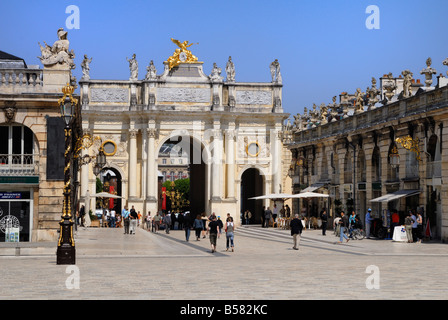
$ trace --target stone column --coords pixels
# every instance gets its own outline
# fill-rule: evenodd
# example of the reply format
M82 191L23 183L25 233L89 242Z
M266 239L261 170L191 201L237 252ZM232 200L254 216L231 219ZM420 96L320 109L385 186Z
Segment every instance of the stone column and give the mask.
M157 199L157 178L158 176L156 168L155 139L156 133L156 129L152 128L148 128L147 131L148 136L147 145L147 154L148 158L147 159L148 162L147 167L148 168L147 173L147 200L154 201Z
M129 198L137 198L137 184L136 186L137 181L136 176L137 178L137 137L138 129L129 129L129 138L130 136L129 143L130 147L129 148L129 163L128 161L129 171L128 181L129 187Z
M227 193L226 197L233 199L235 198L235 188L234 190L235 182L235 168L234 149L234 145L235 129L227 129L226 132L226 147L225 145L226 155L227 177L226 181Z
M212 201L221 200L221 187L222 183L221 180L222 158L223 143L222 138L222 133L220 129L215 129L213 132L214 141L213 139L212 162L212 191L211 197Z
M82 165L80 166L81 176L81 183L80 198L85 200L85 197L88 189L89 189L88 185L89 181L89 170L90 164L85 164L87 165ZM81 157L83 157L88 154L88 150L84 149L82 149L81 152Z
M271 149L272 165L271 169L272 181L272 193L280 193L281 177L282 173L281 166L281 136L282 132L279 130L272 130L271 133L271 141L272 145Z

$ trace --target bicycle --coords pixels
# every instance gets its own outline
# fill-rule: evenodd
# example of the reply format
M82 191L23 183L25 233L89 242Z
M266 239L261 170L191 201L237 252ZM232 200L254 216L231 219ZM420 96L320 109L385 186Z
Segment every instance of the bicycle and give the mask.
M351 234L350 236L350 231L347 227L344 232L347 236L348 237L355 240L360 240L364 239L366 235L364 230L359 228L356 228L352 230Z
M357 240L361 240L365 238L366 235L364 230L362 229L357 228L352 231L352 237Z

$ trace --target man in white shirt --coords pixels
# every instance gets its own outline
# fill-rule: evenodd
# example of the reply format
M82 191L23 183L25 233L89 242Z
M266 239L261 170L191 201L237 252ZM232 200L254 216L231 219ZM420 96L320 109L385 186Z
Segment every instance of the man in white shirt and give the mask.
M110 221L110 226L111 228L115 228L116 226L116 213L114 209L113 208L110 212L111 222Z

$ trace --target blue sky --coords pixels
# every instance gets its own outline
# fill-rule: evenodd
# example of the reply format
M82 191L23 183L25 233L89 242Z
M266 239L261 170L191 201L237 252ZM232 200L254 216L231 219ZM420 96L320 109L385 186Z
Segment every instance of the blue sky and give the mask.
M85 53L92 58L91 79L129 79L129 70L126 58L136 53L139 64L139 78L143 78L149 61L153 59L160 75L164 62L176 48L170 38L200 43L190 49L204 64L204 72L209 75L214 62L224 70L227 59L231 55L236 67L236 80L243 82L270 82L269 64L275 59L280 61L283 80L283 109L292 115L303 112L303 108L330 102L332 97L346 91L353 94L359 86L364 92L373 77L379 79L383 74L391 72L397 76L405 69L410 69L416 78L424 79L420 72L425 66L426 59L431 56L436 72L446 75L447 67L441 64L448 55L447 24L448 0L403 0L385 1L381 0L285 1L243 0L213 1L194 0L186 1L173 0L159 1L140 0L124 1L101 0L79 1L18 0L12 1L0 0L0 50L24 58L28 64L40 64L38 42L51 44L57 39L56 32L59 27L66 28L66 6L77 5L80 11L80 29L67 30L71 49L75 50L77 67L74 72L77 78L81 78L80 64ZM377 5L380 11L380 30L368 30L365 23L370 14L365 12L368 5Z

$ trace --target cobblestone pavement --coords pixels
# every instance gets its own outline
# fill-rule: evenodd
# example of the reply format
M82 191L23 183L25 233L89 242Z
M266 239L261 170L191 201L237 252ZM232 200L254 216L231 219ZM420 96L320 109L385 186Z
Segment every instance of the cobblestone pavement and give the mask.
M0 255L2 278L0 289L0 300L27 299L102 299L215 300L288 300L311 299L448 299L448 278L446 274L448 263L448 245L434 242L417 244L399 243L388 240L354 240L339 245L331 230L323 237L320 230L304 230L298 251L292 249L292 238L288 230L268 229L253 226L237 228L235 235L235 252L226 252L225 247L225 236L218 238L218 251L211 254L209 238L196 241L193 231L187 243L183 231L172 230L169 235L162 231L156 234L138 228L136 235L123 235L123 229L91 228L78 230L76 236L76 271L71 270L72 266L56 265L55 247L48 247L22 252L22 256Z

